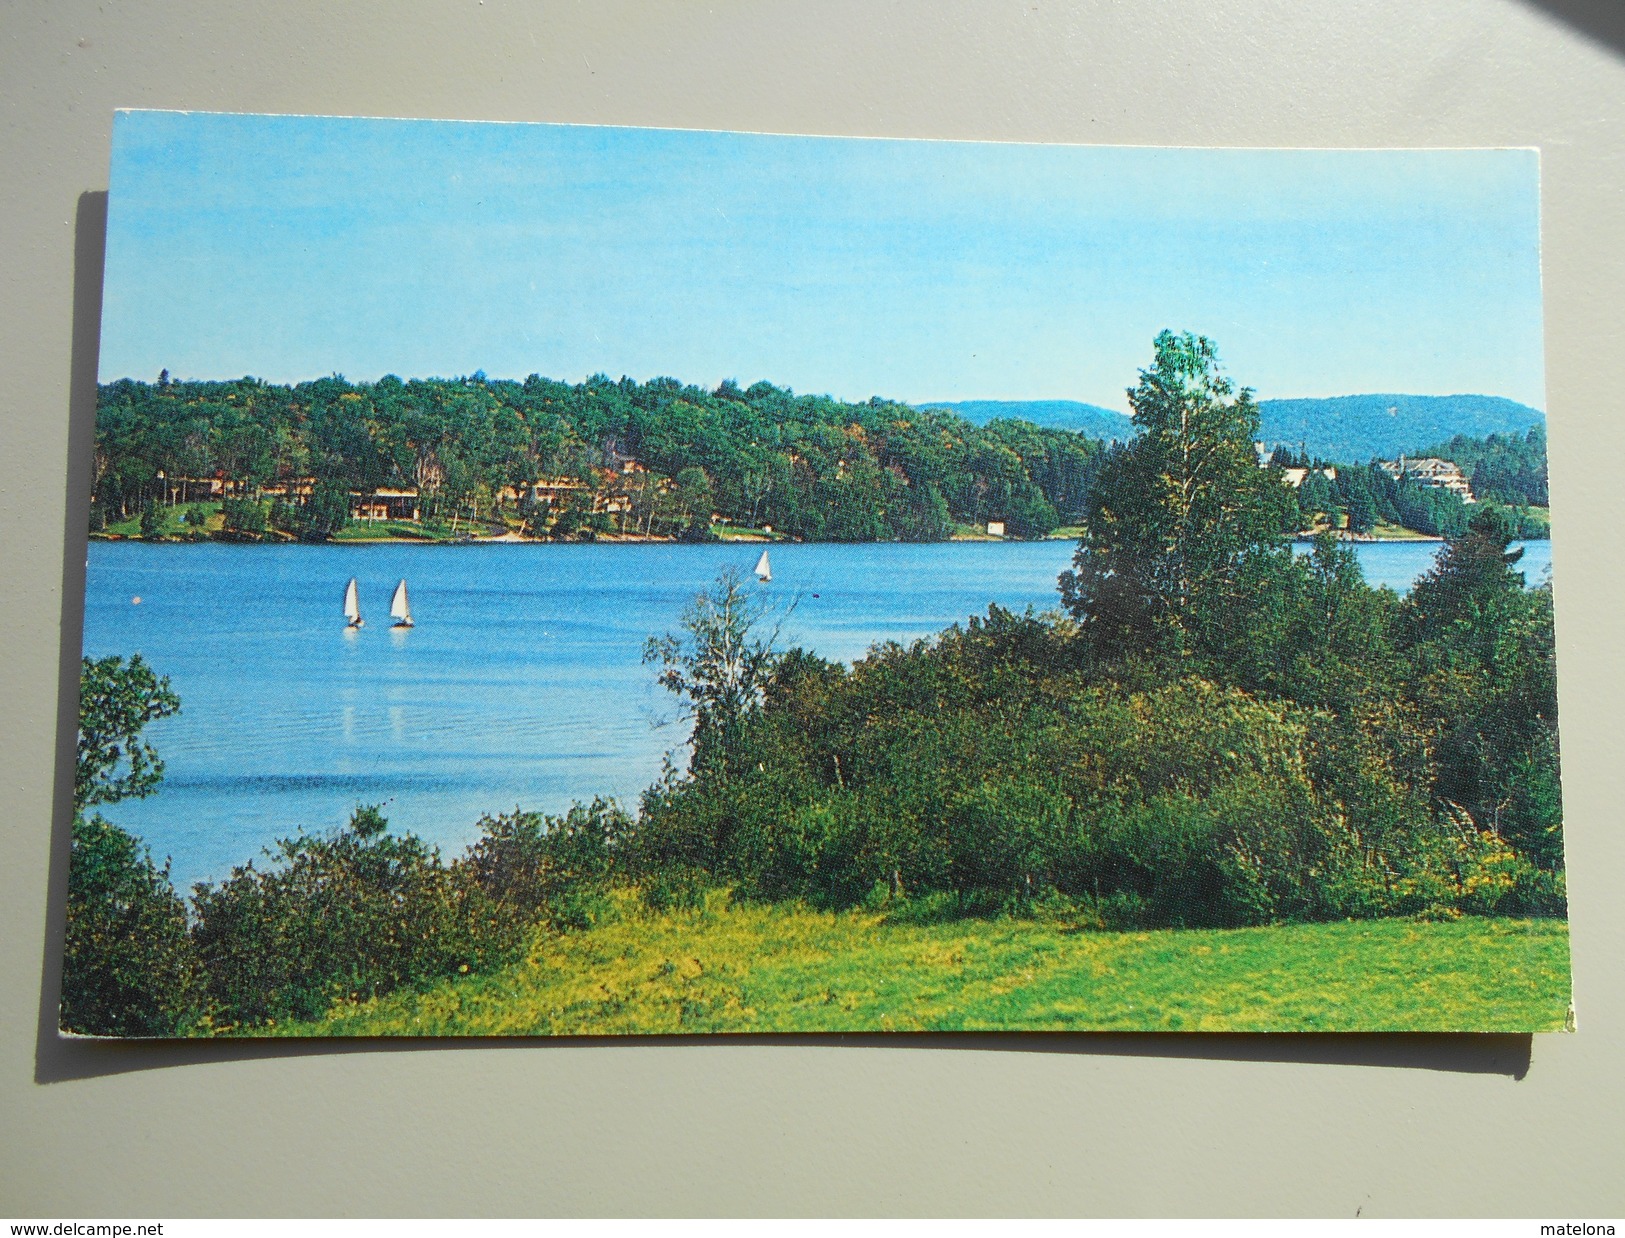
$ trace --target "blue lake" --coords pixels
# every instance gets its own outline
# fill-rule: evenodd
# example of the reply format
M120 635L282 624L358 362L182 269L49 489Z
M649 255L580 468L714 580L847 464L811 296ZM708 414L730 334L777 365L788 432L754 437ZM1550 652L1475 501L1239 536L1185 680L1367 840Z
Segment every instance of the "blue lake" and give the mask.
M89 547L84 651L90 656L141 653L181 696L182 712L147 731L168 767L158 794L103 810L172 861L176 887L223 876L280 836L341 825L357 802L383 803L394 828L414 832L451 853L473 839L479 816L517 806L559 812L573 800L606 794L633 805L672 751L680 764L687 732L641 657L645 638L674 628L684 606L728 565L747 573L761 549L751 545L242 546L97 543ZM767 596L784 610L781 641L849 662L878 641L925 636L996 603L1012 608L1057 606L1056 577L1070 562L1072 542L774 546ZM1403 590L1432 563L1439 545L1390 543L1357 548L1369 581ZM407 632L389 627L389 595L400 578L408 579L417 626ZM340 612L343 585L357 577L366 628L346 632ZM1547 578L1551 544L1529 542L1522 567L1532 585Z

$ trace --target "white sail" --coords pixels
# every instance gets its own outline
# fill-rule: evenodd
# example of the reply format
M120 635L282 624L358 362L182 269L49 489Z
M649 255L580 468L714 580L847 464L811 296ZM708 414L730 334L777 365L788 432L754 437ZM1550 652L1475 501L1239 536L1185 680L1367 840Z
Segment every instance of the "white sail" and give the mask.
M343 607L346 620L351 626L358 626L361 620L358 598L357 580L351 577L345 588Z
M391 617L405 624L410 624L412 619L407 592L406 582L403 578L398 584L393 596L390 609Z
M768 552L764 549L754 569L756 576L763 582L771 581L772 578Z

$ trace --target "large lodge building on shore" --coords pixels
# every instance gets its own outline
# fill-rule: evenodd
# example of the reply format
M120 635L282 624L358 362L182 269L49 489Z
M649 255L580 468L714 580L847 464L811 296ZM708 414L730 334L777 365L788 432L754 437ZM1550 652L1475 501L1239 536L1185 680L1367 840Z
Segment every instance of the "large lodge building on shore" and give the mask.
M1469 480L1456 462L1434 457L1407 458L1403 453L1396 461L1378 461L1379 467L1396 481L1408 480L1424 488L1445 489L1459 495L1464 503L1476 503ZM1336 480L1337 472L1334 466L1323 466L1318 468L1288 467L1282 469L1285 481L1296 490L1312 471L1330 480ZM1260 467L1268 467L1272 454L1265 442L1254 442Z
M1470 504L1476 502L1468 479L1456 463L1435 457L1407 458L1402 454L1397 460L1380 462L1380 468L1396 480L1408 479L1423 487L1448 490L1459 495L1464 503Z

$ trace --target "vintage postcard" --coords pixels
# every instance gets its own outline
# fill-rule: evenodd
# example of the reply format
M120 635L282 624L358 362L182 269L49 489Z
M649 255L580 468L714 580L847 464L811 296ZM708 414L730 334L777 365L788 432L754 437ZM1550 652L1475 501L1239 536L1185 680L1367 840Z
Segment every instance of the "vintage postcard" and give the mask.
M1337 151L1156 149L833 138L549 125L127 112L114 124L61 1028L107 1037L537 1035L966 1030L1556 1030L1571 1023L1549 540L1537 154L1527 150Z

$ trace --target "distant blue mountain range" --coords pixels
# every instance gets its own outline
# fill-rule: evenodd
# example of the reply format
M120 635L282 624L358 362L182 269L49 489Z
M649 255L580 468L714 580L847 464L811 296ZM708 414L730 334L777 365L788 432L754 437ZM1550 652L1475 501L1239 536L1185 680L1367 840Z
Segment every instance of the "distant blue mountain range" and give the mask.
M1445 442L1457 434L1481 439L1493 433L1521 433L1546 421L1543 412L1506 398L1473 394L1430 396L1395 394L1369 394L1316 399L1280 399L1260 401L1261 436L1269 445L1304 445L1309 454L1343 462L1362 463L1374 457L1390 459L1402 452L1412 452Z
M1362 463L1374 457L1389 458L1441 443L1458 434L1481 438L1493 433L1522 433L1546 420L1542 411L1502 397L1471 394L1440 396L1368 394L1323 398L1260 400L1261 438L1270 445L1302 446L1309 454L1336 461ZM974 400L923 404L919 407L949 409L977 425L999 418L1023 419L1045 427L1073 430L1099 439L1122 440L1134 433L1129 416L1100 406L1069 400L1019 401Z
M1127 415L1104 407L1069 400L1010 401L992 400L971 400L954 402L934 402L917 406L949 410L979 426L999 418L1024 420L1043 427L1070 430L1093 438L1120 440L1131 436L1134 428Z

